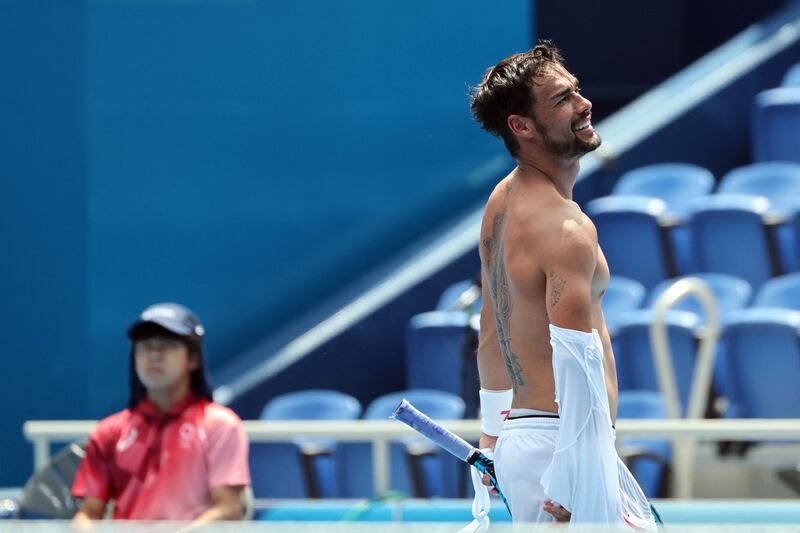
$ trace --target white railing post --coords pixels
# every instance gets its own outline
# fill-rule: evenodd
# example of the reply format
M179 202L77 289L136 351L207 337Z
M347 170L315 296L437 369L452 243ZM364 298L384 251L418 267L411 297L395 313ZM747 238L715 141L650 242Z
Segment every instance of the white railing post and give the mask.
M50 439L46 436L35 437L33 441L34 455L34 473L46 466L50 459Z
M681 300L690 295L698 298L705 312L705 323L697 353L690 394L686 411L686 419L699 419L704 416L710 391L719 330L719 315L717 303L712 291L702 279L687 277L677 281L659 296L653 306L654 316L650 328L651 349L660 389L664 398L668 417L676 420L681 417L681 404L678 394L668 336L666 317L667 311ZM673 488L676 498L691 498L692 491L695 450L695 440L691 438L673 439Z
M389 451L390 441L385 438L376 437L372 439L373 490L374 494L380 495L389 490L390 484L390 466Z

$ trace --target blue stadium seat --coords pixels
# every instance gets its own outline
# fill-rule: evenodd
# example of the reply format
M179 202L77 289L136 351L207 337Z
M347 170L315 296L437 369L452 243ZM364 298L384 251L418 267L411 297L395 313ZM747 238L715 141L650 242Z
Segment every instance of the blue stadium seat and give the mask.
M454 310L454 306L461 308L455 310L464 310L464 302L458 302L459 298L466 294L468 300L474 297L478 298L471 306L472 312L480 312L482 301L480 294L480 288L476 286L474 280L463 280L452 284L445 289L440 296L436 306L436 311L449 311ZM478 292L472 295L473 290ZM468 305L467 309L471 308Z
M800 151L796 140L800 137L800 87L782 87L764 91L755 96L752 125L753 161L791 161L800 162Z
M782 269L786 271L794 270L800 267L800 263L795 264L794 234L789 221L791 215L800 205L800 163L784 161L765 161L734 169L724 175L719 184L718 193L746 194L766 197L770 203L769 218L774 220L774 230L780 254Z
M342 420L357 419L361 414L362 408L358 400L347 394L332 390L303 390L278 396L269 401L262 410L260 420Z
M250 464L255 498L340 497L342 492L340 469L336 459L336 442L319 439L305 439L290 443L252 444L250 450ZM330 390L305 390L277 396L266 404L260 415L260 420L355 420L361 415L362 408L358 400L347 394Z
M477 379L474 353L479 325L479 317L474 314L471 318L464 312L431 311L413 316L409 321L406 334L406 384L409 389L433 389L449 392L465 399L469 413L473 411L475 402L473 396L477 394L473 385Z
M699 278L708 284L717 301L720 316L729 311L747 307L751 299L753 291L749 283L743 279L728 274L712 273L696 273L685 276ZM701 323L705 323L705 314L699 301L693 297L686 297L675 305L672 309L692 312L700 317ZM674 278L660 283L650 291L647 300L646 307L652 308L657 298L675 282L683 278Z
M671 449L669 440L659 439L625 438L619 447L620 455L626 463L648 498L664 497L667 495L662 490L668 479L669 467L671 459ZM633 390L619 392L617 415L617 420L624 419L666 419L666 411L663 399L659 393L652 391Z
M612 191L612 195L646 196L659 198L665 202L668 213L685 213L688 205L691 200L711 193L715 183L714 175L706 169L695 165L684 163L663 163L638 168L624 173L616 183Z
M800 63L797 63L789 68L786 72L782 80L781 85L783 87L800 87Z
M780 271L777 248L762 218L769 209L769 201L764 197L728 194L714 194L693 202L693 210L689 224L696 270L702 272L716 272L729 274L742 278L755 288Z
M769 308L750 308L730 313L724 321L722 337L726 345L724 365L726 373L726 394L731 404L725 415L729 417L760 418L800 418L800 359L800 311Z
M615 352L619 391L639 390L660 391L656 375L650 343L649 329L654 317L653 311L646 309L626 313L620 318L615 339ZM666 315L667 331L680 401L685 412L691 387L691 382L694 371L695 357L697 346L696 331L701 325L700 317L691 312L670 310Z
M718 193L734 194L742 194L756 196L764 196L770 201L770 212L778 212L786 216L800 205L800 163L788 161L764 161L732 169L721 178L718 189Z
M793 273L771 279L765 282L756 294L753 306L761 308L767 307L778 308L788 308L800 311L800 273Z
M600 245L613 273L640 281L646 288L650 288L660 281L677 274L667 231L660 226L659 219L666 211L666 204L661 200L650 197L634 196L608 196L590 201L586 206L586 212L593 221L597 229Z
M612 195L630 195L656 197L666 202L666 212L659 216L659 222L667 231L671 243L677 274L692 271L691 248L689 242L689 234L685 224L688 214L688 206L692 200L710 194L715 184L714 175L705 168L686 163L663 163L638 168L627 172L620 177L612 191Z
M639 282L635 280L621 276L613 275L612 274L609 285L602 299L602 309L608 331L611 337L615 336L616 328L616 322L623 313L640 308L644 302L647 292L644 286Z
M403 442L391 444L390 457L390 489L398 491L410 497L460 497L459 476L466 468L464 464L423 438L412 437ZM434 390L408 390L384 395L374 400L365 410L364 418L368 420L387 420L404 397L432 419L451 420L464 418L465 402L459 397L450 393ZM372 454L371 445L366 443L342 443L339 447L344 473L344 497L367 498L375 496L372 489L373 481Z

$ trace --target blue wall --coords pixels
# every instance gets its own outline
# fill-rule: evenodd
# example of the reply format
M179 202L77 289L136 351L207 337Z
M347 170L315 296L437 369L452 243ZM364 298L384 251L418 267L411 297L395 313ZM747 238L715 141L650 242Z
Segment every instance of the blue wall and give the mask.
M206 324L212 370L433 227L482 198L493 185L480 166L504 150L472 124L467 107L467 84L477 82L484 68L509 53L529 47L530 2L515 0L502 9L474 0L448 5L418 1L389 3L360 0L332 3L319 0L222 2L217 0L176 2L89 0L71 2L12 0L0 3L0 48L0 67L5 75L0 90L4 232L2 327L3 370L0 374L0 401L7 407L0 416L0 486L20 485L30 473L31 448L21 437L21 422L34 418L96 418L123 407L127 396L127 345L123 331L141 309L154 301L179 300L196 310Z
M0 324L0 486L21 484L30 469L32 448L23 441L21 430L24 419L70 417L87 414L84 372L88 364L87 341L87 261L86 188L82 110L82 77L83 25L82 8L74 3L19 0L0 3L0 155L2 242Z

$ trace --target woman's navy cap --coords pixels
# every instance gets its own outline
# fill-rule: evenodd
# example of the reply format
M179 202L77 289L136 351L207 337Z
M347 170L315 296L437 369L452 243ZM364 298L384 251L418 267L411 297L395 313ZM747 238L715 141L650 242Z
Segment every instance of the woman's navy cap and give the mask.
M144 310L139 317L128 329L128 337L134 339L142 327L148 324L154 324L163 328L177 335L185 337L203 337L205 330L197 317L191 310L177 303L159 303L151 306Z

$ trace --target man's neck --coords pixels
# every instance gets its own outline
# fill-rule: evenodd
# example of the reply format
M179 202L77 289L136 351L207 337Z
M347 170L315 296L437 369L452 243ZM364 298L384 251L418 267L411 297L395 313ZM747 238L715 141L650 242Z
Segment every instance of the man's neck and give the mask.
M161 412L167 412L174 406L184 399L189 392L189 380L184 380L168 388L155 390L150 388L147 392L147 396L151 403Z
M572 200L572 192L576 177L580 169L579 157L565 158L555 158L551 156L544 156L540 154L523 154L517 156L518 168L523 175L538 175L543 177L550 181L561 196L568 200Z

